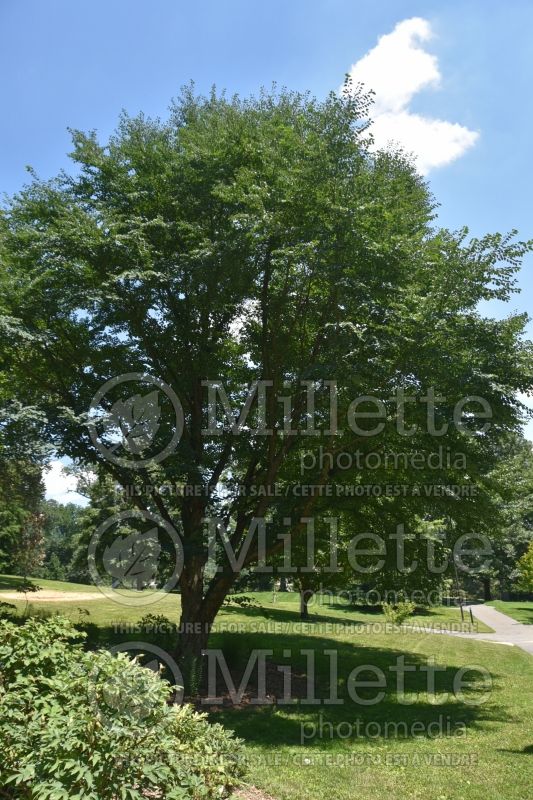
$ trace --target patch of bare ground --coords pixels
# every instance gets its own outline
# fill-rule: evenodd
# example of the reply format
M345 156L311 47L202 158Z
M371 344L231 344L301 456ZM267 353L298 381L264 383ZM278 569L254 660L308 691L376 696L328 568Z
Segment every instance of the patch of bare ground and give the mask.
M223 701L206 704L205 700L209 695L213 696L212 687L208 687L208 681L205 669L202 682L198 695L185 697L186 701L196 706L198 710L213 713L230 710L237 711L250 706L251 701L259 696L259 689L257 684L255 670L251 675L246 687L241 687L242 695L238 704L230 695L226 684L221 675L217 673L216 690L216 697ZM286 703L286 689L284 676L281 666L266 659L265 686L267 690L265 696L266 701L275 705L281 700ZM306 673L298 672L293 670L291 676L291 698L307 698L309 690ZM238 668L230 666L229 671L234 687L240 687L245 664Z
M275 800L271 796L265 793L253 785L248 787L240 789L231 796L235 800Z
M50 602L57 602L80 601L102 599L102 594L99 592L83 592L67 591L39 590L39 591L28 593L28 598L33 602L37 601ZM11 591L6 592L0 592L0 600L20 600L23 596L23 592Z

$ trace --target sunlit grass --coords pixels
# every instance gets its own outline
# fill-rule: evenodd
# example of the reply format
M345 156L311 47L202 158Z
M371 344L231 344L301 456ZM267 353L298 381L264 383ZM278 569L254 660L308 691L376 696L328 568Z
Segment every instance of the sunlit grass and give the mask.
M518 621L525 624L533 624L533 602L529 601L504 601L496 600L488 603L497 609Z
M207 708L213 720L233 729L247 742L250 781L279 800L386 800L406 797L427 800L524 800L531 796L533 735L533 658L517 648L421 631L386 628L384 615L319 601L312 605L310 623L300 623L296 594L249 593L256 605L246 609L230 603L221 610L209 646L222 649L234 674L241 675L252 650L260 648L272 651L271 660L274 664L292 663L298 673L305 670L306 660L301 650L310 649L315 655L317 698L329 697L329 650L338 653L339 705L279 705ZM102 638L100 644L112 641L155 640L133 626L146 614L161 614L177 623L181 606L178 594L171 594L150 605L122 606L108 598L46 603L30 599L32 609L65 613L77 620L85 608ZM368 706L355 703L346 696L346 679L352 668L365 664L377 666L388 676L383 702ZM455 672L469 664L489 670L494 685L485 704L471 706L452 694ZM408 621L417 625L432 626L461 622L458 609L441 607ZM406 684L407 705L400 702L391 670L401 655L415 669ZM385 735L387 724L404 722L409 726L418 721L426 726L422 735ZM440 668L436 698L428 694L424 668L432 658ZM38 580L44 590L94 592L95 587ZM356 721L365 726L372 722L380 726L380 735L357 735ZM427 726L440 720L444 728L438 737L427 736ZM13 579L0 578L0 588L13 592ZM351 724L353 733L345 739L337 734ZM468 699L476 698L476 684L465 693ZM172 637L156 641L166 648L172 644ZM26 600L12 601L22 614ZM454 734L458 723L464 724L465 735ZM130 592L128 598L143 598L144 593Z

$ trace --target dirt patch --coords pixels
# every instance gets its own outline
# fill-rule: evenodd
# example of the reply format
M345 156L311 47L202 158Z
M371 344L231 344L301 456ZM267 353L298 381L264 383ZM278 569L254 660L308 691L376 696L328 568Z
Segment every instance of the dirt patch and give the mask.
M59 602L80 601L102 599L103 595L99 592L84 592L66 591L40 590L36 592L28 592L26 596L29 602L37 601L40 602ZM0 600L20 600L24 599L24 593L15 591L2 591L0 594Z
M274 800L271 796L266 794L254 786L250 786L239 790L231 796L236 800Z
M252 702L259 696L259 688L257 682L257 670L253 670L248 682L244 688L241 687L243 675L246 664L242 663L236 666L228 665L228 671L235 687L240 687L243 693L239 703L235 702L230 695L224 679L218 670L216 676L216 697L221 698L221 702L206 704L205 699L210 694L208 683L208 671L204 669L199 694L191 696L186 696L185 701L195 706L198 711L207 712L214 714L227 711L238 712L249 707ZM281 701L286 702L286 694L285 678L280 665L266 659L265 664L266 669L265 674L266 701L274 705ZM290 679L291 698L303 699L309 696L308 678L306 672L299 672L292 669ZM326 686L318 688L326 689Z

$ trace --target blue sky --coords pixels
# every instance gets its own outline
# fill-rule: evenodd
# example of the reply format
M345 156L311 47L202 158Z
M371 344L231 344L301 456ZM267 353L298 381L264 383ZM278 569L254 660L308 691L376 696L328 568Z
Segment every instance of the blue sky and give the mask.
M308 89L318 96L337 88L355 63L355 77L365 77L381 86L380 137L393 138L406 134L407 141L421 147L420 163L440 204L439 220L452 229L467 223L474 234L517 227L524 238L533 237L531 206L533 105L528 101L533 77L533 49L529 43L533 26L533 5L527 0L510 0L506 4L493 0L406 2L395 0L273 0L263 4L246 0L205 0L195 5L174 0L94 0L74 3L67 0L0 0L0 93L3 124L0 129L0 191L14 192L27 180L25 165L30 164L45 178L68 165L69 136L65 128L97 129L103 140L113 131L120 109L164 116L170 100L192 78L200 91L208 91L212 84L247 95L274 81L294 89ZM533 257L527 259L520 277L521 292L506 309L492 309L497 315L515 309L533 312ZM379 37L393 36L378 45ZM372 58L360 62L372 50Z

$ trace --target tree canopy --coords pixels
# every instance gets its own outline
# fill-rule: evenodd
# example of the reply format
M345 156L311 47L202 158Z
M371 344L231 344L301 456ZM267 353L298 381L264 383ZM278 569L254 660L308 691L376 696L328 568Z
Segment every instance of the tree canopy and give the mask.
M385 529L394 520L447 519L464 530L487 523L491 508L487 479L498 458L500 438L519 429L522 409L516 395L533 386L532 348L524 338L525 314L513 314L500 321L481 315L479 301L510 299L522 256L531 247L511 233L469 238L468 230L448 231L435 225L436 202L408 158L397 152L370 152L370 97L349 83L343 93L320 100L293 92L263 92L256 98L199 97L186 88L165 121L123 115L116 133L103 145L95 133L72 132L74 170L47 181L36 178L5 205L0 215L1 323L6 334L2 350L5 369L18 404L38 410L41 436L61 454L107 474L122 486L137 487L131 501L179 527L185 553L181 584L183 622L200 621L208 628L237 574L225 560L220 571L208 576L203 519L213 515L223 520L238 553L254 518L268 519L268 550L279 552L279 532L302 533L301 519L319 510L347 515L353 524ZM129 467L125 458L108 458L91 435L91 401L110 380L136 373L165 383L180 400L182 419L163 409L149 446L161 452L172 438L180 438L163 459ZM476 486L470 495L349 496L334 490L328 499L316 487L376 484L387 479L402 485L427 482ZM341 468L333 460L340 452L380 453L379 467ZM251 411L241 425L224 420L219 394L216 420L207 411L217 386L222 387L236 419L245 406ZM206 491L194 496L144 491L161 484L202 486ZM315 487L308 495L258 493L259 487L287 487L304 483ZM443 448L464 458L429 467L427 456ZM198 653L206 637L182 634L180 651ZM249 388L264 381L264 408ZM407 457L393 468L384 455L401 452ZM338 430L331 429L332 397L338 412ZM108 403L124 402L113 384ZM244 563L253 563L258 551L252 547ZM414 453L422 454L421 466L412 466ZM132 399L127 412L135 417L136 399Z

